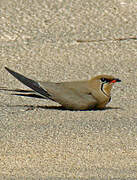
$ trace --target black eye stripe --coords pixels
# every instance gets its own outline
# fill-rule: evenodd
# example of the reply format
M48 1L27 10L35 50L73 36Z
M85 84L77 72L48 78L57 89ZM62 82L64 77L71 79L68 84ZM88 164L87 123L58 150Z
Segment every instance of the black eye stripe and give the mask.
M101 81L104 83L110 82L111 80L105 78L101 78Z

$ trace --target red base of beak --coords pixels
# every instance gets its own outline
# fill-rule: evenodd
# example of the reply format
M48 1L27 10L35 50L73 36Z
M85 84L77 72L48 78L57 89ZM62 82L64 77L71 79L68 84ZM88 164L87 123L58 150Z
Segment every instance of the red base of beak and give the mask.
M118 81L115 80L113 80L109 83L116 83Z

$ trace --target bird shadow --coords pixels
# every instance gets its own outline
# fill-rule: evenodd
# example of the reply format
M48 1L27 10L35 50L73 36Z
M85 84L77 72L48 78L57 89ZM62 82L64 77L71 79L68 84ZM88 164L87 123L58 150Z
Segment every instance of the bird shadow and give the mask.
M119 107L106 107L102 109L96 108L89 109L85 110L79 110L69 109L62 106L42 106L36 105L38 106L32 105L5 105L8 107L18 107L27 108L26 111L30 110L39 109L51 110L66 111L103 111L110 110L123 109ZM41 99L45 99L45 98L35 93L35 91L31 90L15 89L9 89L5 87L0 87L0 91L12 92L16 92L14 93L9 94L11 95L22 96L26 97L35 98Z
M45 106L35 105L5 105L8 107L15 107L26 108L25 112L26 111L38 109L51 110L66 111L71 111L76 112L80 111L78 112L82 111L86 111L84 112L91 111L103 111L110 110L123 109L119 107L106 107L103 109L99 109L95 108L94 110L94 108L85 110L79 110L69 109L62 106L51 106L43 105Z

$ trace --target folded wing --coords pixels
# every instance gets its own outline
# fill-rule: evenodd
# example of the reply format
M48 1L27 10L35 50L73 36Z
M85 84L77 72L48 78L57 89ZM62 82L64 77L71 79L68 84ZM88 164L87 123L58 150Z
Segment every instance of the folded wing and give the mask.
M91 108L95 107L97 103L96 99L92 96L91 92L89 92L87 84L88 81L84 81L68 82L54 83L56 82L40 82L42 81L37 82L26 77L6 67L4 68L17 79L21 82L27 86L32 89L43 97L46 98L50 99L57 102L66 108L73 109L84 109Z

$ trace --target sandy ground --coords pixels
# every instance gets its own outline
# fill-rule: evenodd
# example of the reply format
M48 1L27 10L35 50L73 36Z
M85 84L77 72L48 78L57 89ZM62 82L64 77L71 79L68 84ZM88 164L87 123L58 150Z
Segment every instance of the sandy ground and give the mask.
M0 93L0 180L20 179L35 180L41 179L48 180L97 180L118 179L133 180L137 179L137 38L137 0L113 0L109 1L105 0L72 0L68 1L58 0L49 0L45 1L39 0L22 1L18 0L1 1L0 6ZM29 89L22 84L5 71L4 66L8 67L23 74L32 79L58 81L68 81L73 80L88 79L92 76L100 74L110 74L120 78L122 82L114 86L112 93L112 100L108 105L109 108L103 111L76 111L62 110L55 107L60 105L53 102L39 99L10 95L16 92L4 90L5 89ZM90 41L88 42L80 42L77 40Z

